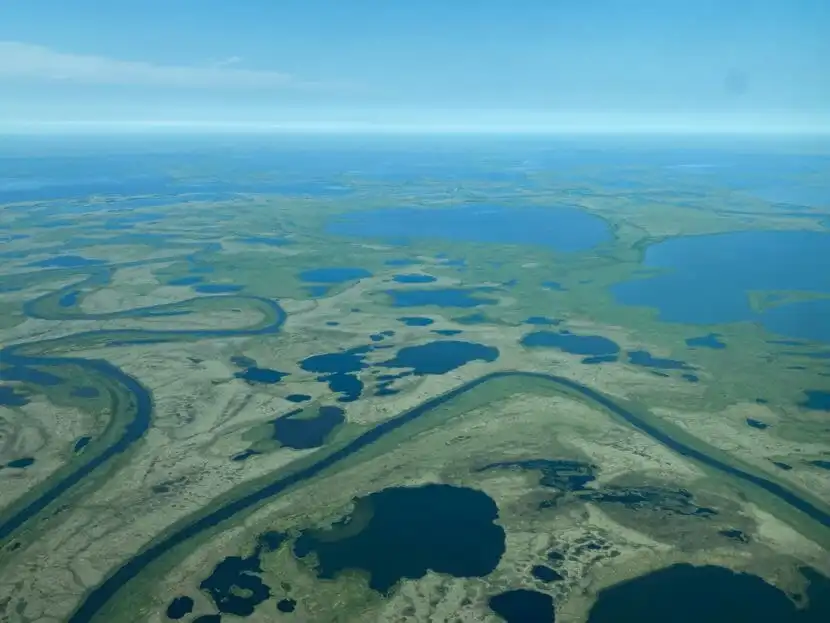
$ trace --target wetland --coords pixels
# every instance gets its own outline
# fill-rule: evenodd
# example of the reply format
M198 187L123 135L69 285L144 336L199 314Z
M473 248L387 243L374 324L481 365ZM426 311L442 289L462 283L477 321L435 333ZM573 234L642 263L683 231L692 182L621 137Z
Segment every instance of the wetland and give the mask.
M345 138L331 161L292 146L264 146L230 177L227 156L214 151L198 176L172 166L203 152L106 158L90 153L66 161L75 182L27 182L25 176L61 161L58 155L34 160L14 191L2 191L0 303L4 312L0 356L0 619L130 622L261 620L472 620L601 622L614 620L821 621L827 619L830 538L828 334L827 221L770 202L749 177L738 184L673 168L693 157L681 148L611 145L599 156L564 144L567 159L532 141L403 148L375 139L358 149ZM139 180L126 173L137 163L156 174ZM744 161L722 144L709 154ZM800 169L781 165L798 187Z

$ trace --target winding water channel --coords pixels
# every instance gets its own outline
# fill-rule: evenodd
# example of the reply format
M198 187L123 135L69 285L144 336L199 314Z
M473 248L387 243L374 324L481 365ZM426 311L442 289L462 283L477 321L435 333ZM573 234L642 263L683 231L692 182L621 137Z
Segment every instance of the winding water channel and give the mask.
M244 303L256 305L266 312L267 321L253 328L214 330L170 330L166 331L126 329L91 331L54 339L8 346L0 351L0 358L4 365L42 368L76 366L104 378L128 396L128 400L114 402L112 423L123 422L123 429L113 442L89 456L85 462L50 484L37 497L18 509L0 525L0 539L8 538L74 487L143 437L152 422L153 403L151 393L140 382L104 360L40 355L43 351L67 350L76 344L82 347L90 342L114 344L222 337L260 335L278 332L286 318L285 313L276 301L257 297L235 295L199 297L182 302L106 314L86 315L76 311L44 312L45 299L52 301L78 289L80 284L74 284L25 305L27 315L39 318L100 320L131 317L150 317L219 299L232 308ZM830 527L830 514L778 483L734 466L696 447L677 439L602 393L568 378L545 373L518 371L499 371L479 377L376 426L316 462L276 479L184 524L132 557L89 593L69 619L71 623L90 622L124 586L171 549L242 512L316 476L392 432L452 400L497 379L533 379L572 393L606 410L674 451L716 471L763 490L826 527ZM97 285L107 280L108 274L92 272L83 285Z
M94 375L105 378L129 397L125 404L111 391L113 415L109 426L117 426L123 421L123 431L111 444L97 452L85 453L86 461L54 481L34 499L21 508L15 509L0 525L0 541L4 540L100 467L128 449L146 433L152 421L153 402L151 392L137 380L105 360L48 356L30 353L41 351L68 349L75 345L93 344L100 345L118 345L220 337L263 335L277 333L285 320L286 314L277 302L266 298L240 295L198 297L174 303L101 314L86 314L69 311L50 313L48 303L80 288L107 283L110 275L109 269L94 272L82 282L70 285L24 304L24 311L29 318L56 320L101 320L154 317L169 311L185 309L193 304L220 299L234 307L233 303L256 303L266 312L267 322L253 328L206 330L145 330L123 329L88 331L57 338L11 345L0 350L0 362L7 367L32 368L56 368L74 366Z

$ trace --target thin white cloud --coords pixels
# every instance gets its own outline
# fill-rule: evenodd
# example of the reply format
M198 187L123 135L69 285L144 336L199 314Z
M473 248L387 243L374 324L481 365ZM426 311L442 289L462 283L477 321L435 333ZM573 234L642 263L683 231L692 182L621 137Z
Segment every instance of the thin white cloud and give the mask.
M240 63L242 59L237 56L230 56L232 57L225 58L213 63L213 67L228 67L234 65L236 65Z
M81 84L180 88L187 89L230 88L250 89L315 88L333 86L324 84L300 81L289 74L275 71L242 69L238 67L239 58L233 57L209 66L163 65L140 61L123 60L99 56L64 53L43 46L19 42L0 41L0 80L21 79Z

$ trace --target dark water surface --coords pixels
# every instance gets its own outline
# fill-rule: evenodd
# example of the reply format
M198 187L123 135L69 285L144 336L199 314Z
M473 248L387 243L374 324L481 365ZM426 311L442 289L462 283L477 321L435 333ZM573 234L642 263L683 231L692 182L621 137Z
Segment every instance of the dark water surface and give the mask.
M436 277L425 274L417 274L413 273L411 274L398 274L393 277L393 281L404 284L418 284L431 283L436 281Z
M301 412L291 412L272 421L273 429L273 438L283 446L295 449L306 449L319 447L323 445L330 434L341 424L345 421L344 411L337 406L319 406L315 417L297 417Z
M553 319L543 316L532 316L525 319L524 323L535 326L555 326L561 324L561 321L557 319Z
M54 386L62 384L65 381L60 377L37 368L19 365L4 368L0 373L0 379L7 381L18 381L43 386Z
M706 348L718 350L725 349L727 345L719 338L721 338L720 334L714 333L710 333L706 335L685 339L685 344L691 348Z
M77 255L62 255L34 262L29 265L33 266L51 268L79 268L104 264L103 260L85 258Z
M386 489L357 500L352 516L322 532L306 531L296 541L293 552L302 559L313 552L318 557L317 572L320 577L329 579L348 569L360 569L369 573L369 587L381 593L387 593L401 580L422 578L429 570L458 577L483 577L495 570L505 550L505 532L494 522L498 517L497 505L489 496L479 490L440 484L429 484L417 487L398 487Z
M62 307L74 307L77 303L77 299L80 293L77 291L73 291L65 294L58 299L58 304Z
M23 457L21 458L12 460L7 463L6 466L7 467L15 469L24 469L31 466L36 462L35 458L31 457Z
M28 397L24 394L18 392L15 388L7 386L0 385L0 406L12 407L23 406L29 403Z
M803 610L798 610L787 594L759 577L712 565L697 567L688 564L677 564L602 590L589 614L588 623L618 623L631 621L641 623L788 623L826 623L830 618L830 581L809 569L801 569L811 584L806 591L810 604Z
M559 332L542 330L526 334L521 341L522 346L532 347L554 348L572 354L599 357L616 357L620 350L619 346L611 340L602 336L594 335L577 335L565 330Z
M393 306L400 307L434 306L445 307L470 308L485 305L497 304L498 300L494 298L480 295L482 291L486 292L490 290L486 288L432 288L428 289L397 289L385 291L391 297Z
M194 606L194 602L192 598L185 596L181 596L174 599L169 605L166 611L166 616L171 619L175 620L179 620L192 612Z
M82 385L72 390L72 395L78 398L96 398L102 394L97 388L90 385Z
M73 449L74 453L80 452L89 444L93 437L87 436L83 436L78 438L75 443Z
M547 583L561 581L565 578L560 573L549 567L544 565L536 565L531 569L531 573L534 578L542 582Z
M280 382L285 377L289 374L268 368L253 367L249 367L244 370L234 374L235 377L246 381L251 384L275 384Z
M286 400L293 403L300 403L305 402L311 400L312 396L307 394L292 394L285 396Z
M290 599L282 599L277 603L276 607L279 612L286 613L290 613L295 611L297 603L296 600Z
M432 333L443 336L452 336L459 335L463 333L463 331L458 329L433 329Z
M551 596L540 592L527 589L517 589L495 595L489 599L489 608L501 617L508 623L555 623L555 617L554 601ZM627 623L627 621L619 620L615 623Z
M433 319L428 317L410 316L405 317L401 317L397 318L397 320L408 326L426 326L430 325L434 323Z
M318 374L317 380L328 383L330 391L342 394L338 400L342 402L351 402L360 398L364 385L357 375L359 371L366 369L368 365L364 360L373 347L367 346L353 348L346 351L313 355L304 359L300 363L300 367L304 370Z
M209 294L227 294L239 292L243 289L243 286L228 284L199 284L192 287L194 290L200 293Z
M827 411L830 412L830 391L818 390L805 390L806 399L800 404L805 408L813 410Z
M495 361L499 355L499 349L478 343L455 340L444 340L431 342L422 345L405 347L399 350L394 358L379 365L390 368L411 368L416 375L430 374L435 375L445 374L470 362L476 360L487 362Z
M644 367L663 369L683 370L692 368L688 364L682 361L665 358L656 357L652 355L647 351L642 350L628 352L628 359L631 364Z

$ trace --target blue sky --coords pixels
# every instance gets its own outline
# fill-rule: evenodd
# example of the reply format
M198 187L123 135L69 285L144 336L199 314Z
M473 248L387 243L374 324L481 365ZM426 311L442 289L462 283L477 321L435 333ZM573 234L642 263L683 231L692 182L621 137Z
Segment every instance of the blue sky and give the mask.
M63 123L219 126L339 127L635 129L639 128L740 129L830 129L830 1L821 0L301 0L6 0L0 3L0 125L4 128Z

